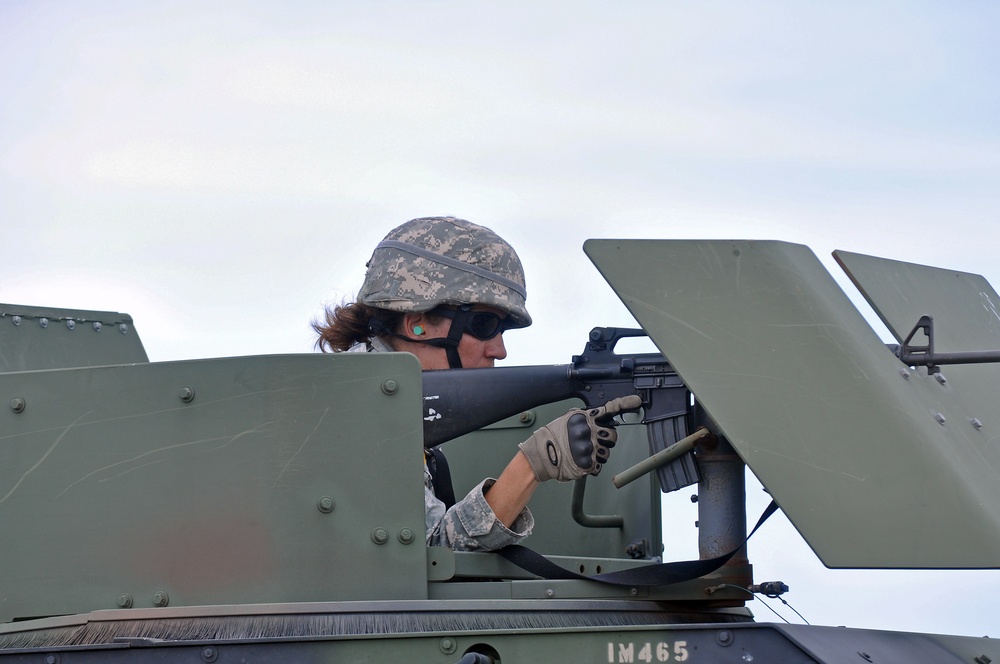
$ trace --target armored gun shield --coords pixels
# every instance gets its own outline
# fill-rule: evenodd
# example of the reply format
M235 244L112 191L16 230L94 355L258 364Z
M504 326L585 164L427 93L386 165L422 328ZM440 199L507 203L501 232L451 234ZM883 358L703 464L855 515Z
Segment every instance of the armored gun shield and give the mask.
M99 608L134 608L341 599L425 598L427 593L420 441L420 371L413 356L389 352L366 358L357 354L269 356L0 373L0 392L24 405L0 411L3 464L0 468L0 550L1 620L85 612ZM362 562L380 571L378 578L357 571Z
M807 247L779 242L729 241L600 241L587 242L586 252L824 563L831 567L900 568L985 568L1000 565L1000 449L996 413L1000 410L996 392L1000 367L991 363L948 368L946 381L922 368L907 367L877 336ZM951 342L1000 348L1000 299L981 277L853 255L839 255L901 340L917 321L918 312L946 318Z

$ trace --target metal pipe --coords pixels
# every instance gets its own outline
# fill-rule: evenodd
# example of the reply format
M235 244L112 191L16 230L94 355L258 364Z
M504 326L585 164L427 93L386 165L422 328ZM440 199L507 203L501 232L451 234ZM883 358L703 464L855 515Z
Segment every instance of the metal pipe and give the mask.
M965 364L993 363L1000 362L1000 351L960 351L958 352L934 352L930 353L912 352L901 353L900 358L906 365L913 366L946 365Z
M745 473L743 461L724 437L716 436L713 444L702 446L697 454L699 468L702 477L699 483L698 502L699 555L703 559L715 558L737 549L743 550L731 559L730 564L743 564L747 563L745 547L746 536Z
M708 429L702 428L672 445L612 477L612 482L617 488L621 488L642 476L678 458L694 449L695 445L699 443L708 436L712 435Z
M624 525L624 517L620 515L590 515L585 513L583 508L586 480L586 475L574 482L573 492L571 506L571 513L574 520L581 526L595 528L622 528Z

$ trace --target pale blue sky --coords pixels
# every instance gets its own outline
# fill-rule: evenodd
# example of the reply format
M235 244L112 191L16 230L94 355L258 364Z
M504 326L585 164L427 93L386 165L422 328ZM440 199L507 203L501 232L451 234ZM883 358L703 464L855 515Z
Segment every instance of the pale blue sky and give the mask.
M455 214L492 227L515 244L525 261L535 327L508 335L509 364L566 362L594 324L630 324L630 318L579 250L588 237L725 238L781 239L808 244L836 275L829 253L836 248L981 273L998 285L996 217L1000 198L1000 53L996 40L1000 6L985 2L632 2L477 3L465 2L158 2L154 7L128 2L6 2L0 4L0 220L4 238L0 301L131 313L153 360L311 350L308 321L325 303L354 295L371 249L388 229L416 215ZM760 579L781 578L793 587L789 601L812 622L996 636L1000 579L995 572L909 573L826 571L784 520L755 537L751 552Z

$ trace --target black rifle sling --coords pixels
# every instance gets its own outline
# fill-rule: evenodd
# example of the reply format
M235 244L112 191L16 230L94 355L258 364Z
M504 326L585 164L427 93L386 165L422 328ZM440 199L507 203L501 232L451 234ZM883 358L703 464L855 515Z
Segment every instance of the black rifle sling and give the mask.
M438 447L425 448L427 465L430 473L435 496L445 504L446 509L450 509L456 502L449 466L444 454Z
M754 528L740 546L726 554L711 559L671 562L638 567L590 576L581 575L556 564L529 548L519 545L510 545L494 552L519 567L544 579L588 580L612 585L631 586L656 586L667 585L689 581L702 577L716 570L730 560L778 507L773 499L762 514Z

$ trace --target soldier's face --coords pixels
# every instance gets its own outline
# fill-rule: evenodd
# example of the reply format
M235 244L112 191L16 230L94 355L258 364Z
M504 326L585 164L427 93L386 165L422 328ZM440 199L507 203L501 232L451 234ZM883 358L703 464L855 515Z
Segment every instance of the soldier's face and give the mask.
M484 368L493 367L496 360L502 360L507 356L502 333L487 340L479 339L466 332L459 342L458 351L463 368ZM423 370L450 369L444 349L418 344L408 344L407 350L417 355ZM424 339L447 337L452 321L444 317L433 321L423 316L420 324L424 331ZM490 311L502 317L506 316L505 312L496 308L484 305L475 305L472 311Z

